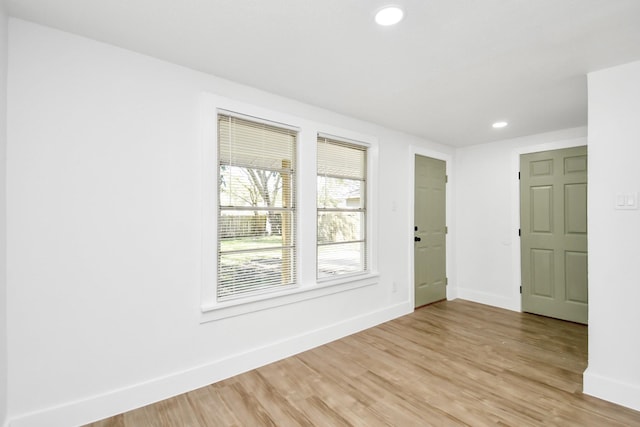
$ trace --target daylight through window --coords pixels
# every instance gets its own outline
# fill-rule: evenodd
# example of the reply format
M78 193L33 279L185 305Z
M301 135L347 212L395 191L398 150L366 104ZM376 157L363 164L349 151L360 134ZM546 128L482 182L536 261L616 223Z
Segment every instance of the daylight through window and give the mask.
M349 143L318 136L317 159L317 277L321 279L346 274L362 272L367 271L366 240L366 194L367 150L365 146Z
M296 250L295 167L297 131L272 124L257 122L229 115L218 114L218 202L218 272L217 299L222 300L279 289L296 283Z

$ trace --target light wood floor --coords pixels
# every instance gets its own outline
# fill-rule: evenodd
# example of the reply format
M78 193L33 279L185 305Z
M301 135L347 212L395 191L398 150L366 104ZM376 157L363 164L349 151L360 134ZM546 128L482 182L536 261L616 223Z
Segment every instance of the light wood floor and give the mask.
M640 413L582 394L582 375L587 363L587 330L585 326L532 315L512 312L468 302L457 300L428 306L404 317L278 362L186 394L92 424L91 427L202 426L387 426L451 426L460 425L483 426L640 426Z

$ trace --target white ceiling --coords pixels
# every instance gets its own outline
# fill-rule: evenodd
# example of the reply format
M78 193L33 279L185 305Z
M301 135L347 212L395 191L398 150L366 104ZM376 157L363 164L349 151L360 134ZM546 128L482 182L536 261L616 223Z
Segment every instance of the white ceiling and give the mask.
M640 59L640 0L132 0L5 0L11 15L119 46L308 103L450 145L461 146L585 125L587 120L586 73ZM373 23L373 13L388 2L405 6L405 19L396 27L380 27ZM491 123L499 119L507 120L511 125L501 130L491 129Z

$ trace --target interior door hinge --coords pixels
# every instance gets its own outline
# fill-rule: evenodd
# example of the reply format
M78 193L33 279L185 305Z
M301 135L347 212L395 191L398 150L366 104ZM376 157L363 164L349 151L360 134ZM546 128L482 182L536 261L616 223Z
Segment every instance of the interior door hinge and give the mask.
M445 234L448 234L448 226L445 226Z
M522 294L522 286L520 286L520 294Z
M519 229L518 232L518 236L521 236L521 229Z
M448 278L445 277L444 282L445 285L448 285Z
M445 183L448 183L448 175L445 175Z
M521 178L521 174L522 173L518 172L518 177L519 181Z

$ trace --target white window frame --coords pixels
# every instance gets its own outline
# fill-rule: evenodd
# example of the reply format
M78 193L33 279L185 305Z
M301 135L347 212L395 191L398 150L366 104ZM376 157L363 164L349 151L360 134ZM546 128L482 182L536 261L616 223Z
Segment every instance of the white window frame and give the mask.
M265 206L251 207L252 210L269 211L273 210L284 214L290 214L291 224L287 228L283 218L282 232L283 240L280 246L272 246L272 250L284 250L289 247L291 255L286 263L283 251L281 273L289 276L292 280L285 282L264 284L260 286L260 281L252 281L250 286L235 283L230 284L234 291L225 296L220 296L220 283L218 283L217 296L218 300L223 301L240 298L245 298L254 295L288 289L296 285L297 281L296 237L297 233L297 201L296 197L297 181L297 150L299 129L280 124L241 115L234 112L223 110L218 110L216 119L219 127L222 118L229 119L229 133L233 130L232 120L238 120L252 126L263 124L268 126L276 132L283 132L290 136L294 136L292 151L293 157L290 164L286 169L290 171L288 180L292 183L290 204L285 207L284 202L286 198L284 192L285 183L285 166L277 166L281 174L283 186L282 195L283 205L269 208ZM249 210L246 203L227 206L218 202L218 222L223 216L223 212L228 211L236 212ZM230 140L224 143L233 153L229 153L230 159L228 166L231 170L237 160L234 153L245 152L241 145L236 145ZM217 242L218 250L217 267L219 276L221 267L221 260L224 255L233 255L235 251L222 251L219 229ZM257 255L264 252L265 248L255 248L243 251ZM220 195L221 164L218 162L218 199ZM286 227L290 238L292 244L286 245L284 240ZM218 157L224 144L218 138L217 145ZM246 162L244 167L249 167ZM278 277L282 280L282 274ZM245 126L239 123L240 127ZM288 263L289 267L285 267Z
M343 278L355 277L359 275L367 274L370 270L370 265L369 248L370 244L368 239L370 235L368 219L369 215L369 199L371 187L369 186L370 172L369 152L371 145L367 143L353 140L324 133L318 133L317 139L324 138L328 140L347 144L352 146L359 147L365 152L365 174L364 178L365 186L364 192L365 205L363 210L365 223L361 225L365 228L364 239L364 270L355 272L339 274L334 276L318 277L318 256L316 252L316 276L318 282L325 282ZM320 210L316 200L316 219ZM316 247L321 246L316 239ZM316 177L319 176L316 168ZM343 212L350 211L345 209Z
M379 283L379 274L377 268L377 179L378 145L376 138L366 135L227 98L204 92L201 102L200 156L201 160L201 210L200 275L201 285L200 322L204 323L342 292ZM297 213L296 217L297 239L297 283L287 289L220 302L217 298L217 265L218 163L217 118L218 112L227 113L231 112L250 120L266 122L299 130L296 154L297 174ZM367 259L368 271L321 280L316 280L316 226L317 134L328 135L335 139L368 145L367 158L367 215L366 219Z

